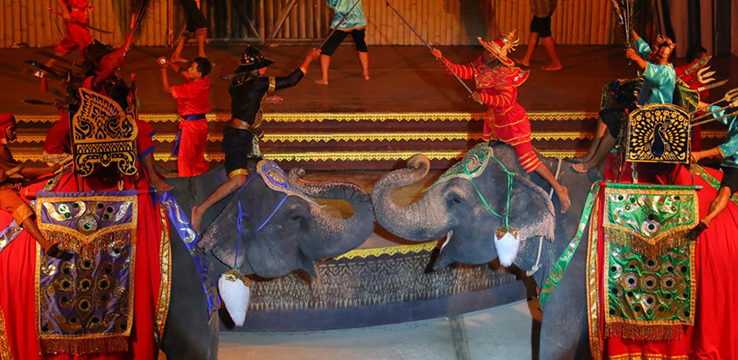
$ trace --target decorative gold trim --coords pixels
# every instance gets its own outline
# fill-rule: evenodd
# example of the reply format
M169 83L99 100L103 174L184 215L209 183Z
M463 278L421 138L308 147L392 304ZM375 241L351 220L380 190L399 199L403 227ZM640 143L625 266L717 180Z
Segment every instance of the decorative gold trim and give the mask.
M158 304L156 312L156 322L159 335L158 340L161 341L168 313L171 294L171 266L172 262L170 237L168 219L166 211L164 207L160 205L161 236L160 240L159 253L161 277L159 291Z
M0 360L12 360L13 356L9 346L4 314L2 309L0 306Z
M603 189L597 192L595 203L592 209L593 212L590 218L586 268L587 272L586 277L586 281L588 312L588 330L591 353L593 360L598 360L602 359L602 348L600 322L599 318L600 314L599 287L598 260L598 222L600 202L600 193Z
M329 133L299 134L264 134L260 141L269 142L327 142L331 141L346 142L419 141L429 141L482 140L483 136L482 132L408 132L399 132L397 133ZM532 140L577 140L592 139L594 135L588 132L541 132L532 134ZM154 135L153 141L171 143L175 141L177 136L175 134L167 135ZM208 134L208 142L222 142L223 136L219 134Z
M406 255L410 253L416 253L426 251L432 251L437 245L435 241L430 242L410 245L402 245L385 247L354 250L334 258L335 260L344 259L351 259L360 258L364 259L368 257L378 257L382 255L394 255L399 254Z
M431 160L445 160L462 159L466 152L461 151L429 151L417 150L415 151L385 152L319 152L295 153L278 153L264 154L264 158L276 161L391 161L401 159L407 159L416 154L423 154ZM540 151L542 156L557 158L571 158L584 155L585 151L558 150ZM39 154L14 154L14 158L18 161L34 161L39 162L43 161L43 156ZM166 162L177 160L168 152L157 152L153 154L156 161ZM224 161L224 155L221 151L216 153L206 153L205 157L207 161L221 162Z
M380 122L388 121L482 121L486 113L465 113L447 112L427 113L423 112L397 113L390 112L384 113L307 113L297 112L295 113L274 113L264 114L263 121L272 122L321 122L325 120L329 120L341 122L364 121ZM577 121L597 119L599 114L595 112L537 112L528 114L530 121ZM27 123L53 123L60 119L58 115L16 115L17 121ZM150 122L180 122L178 116L171 114L141 114L139 119ZM231 113L216 113L206 115L207 120L211 122L228 122L231 118Z
M130 336L134 320L133 315L134 306L135 280L135 276L130 276L129 280L128 297L128 318L126 331L113 335L107 334L68 335L39 335L40 347L40 352L45 353L43 344L45 340L74 340L72 341L85 340L112 339ZM138 219L138 196L94 196L85 198L87 200L94 199L98 201L107 201L97 199L112 199L109 201L121 201L122 198L131 198L135 200L132 210L131 229L129 269L131 274L135 274L137 233ZM41 334L40 325L40 276L43 254L43 249L36 243L35 289L36 300L35 307L35 318L37 333ZM45 200L65 200L69 200L69 198L48 198ZM39 227L42 231L46 229L43 225L51 225L49 224L40 224ZM37 214L40 207L41 201L37 201ZM71 234L77 236L85 236L80 233ZM103 235L96 232L96 237Z
M609 359L614 360L684 360L689 359L689 355L676 355L654 354L632 353L628 353L626 354L622 354L610 356Z

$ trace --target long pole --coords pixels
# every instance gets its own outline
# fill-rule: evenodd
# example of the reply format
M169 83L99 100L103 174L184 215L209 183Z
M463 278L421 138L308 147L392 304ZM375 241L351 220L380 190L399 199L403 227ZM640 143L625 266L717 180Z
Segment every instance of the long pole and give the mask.
M407 22L404 18L391 4L389 0L385 0L386 4L411 30L420 40L423 44L431 50L434 50L417 31ZM462 79L458 77L448 65L444 61L440 61L449 71L462 85L470 94L474 93Z
M349 10L341 19L338 23L329 33L319 46L318 45L317 49L322 49L322 48L326 43L331 36L337 31L341 24L345 21L348 16L361 1L362 0L357 0L354 4Z

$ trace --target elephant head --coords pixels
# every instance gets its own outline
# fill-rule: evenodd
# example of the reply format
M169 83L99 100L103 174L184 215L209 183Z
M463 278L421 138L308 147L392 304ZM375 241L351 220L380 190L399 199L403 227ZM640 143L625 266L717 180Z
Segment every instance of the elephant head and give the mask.
M250 175L247 184L239 190L205 232L200 243L201 247L229 266L238 265L240 273L257 275L269 278L282 276L301 268L314 276L313 261L340 255L359 246L371 235L374 225L374 215L370 196L358 186L349 183L333 182L311 183L299 178L305 171L294 168L288 178L272 161L261 161L257 166L257 174ZM332 217L310 197L346 200L353 206L353 215L346 219Z
M507 216L508 225L518 229L521 240L539 236L553 240L555 224L553 205L547 194L538 186L523 176L507 174L520 171L515 153L508 146L500 146L493 149L486 144L481 144L470 150L463 160L450 169L414 203L404 206L396 204L392 199L392 192L398 188L409 185L422 179L429 171L429 161L424 155L416 155L408 160L406 169L396 170L385 175L375 184L372 196L376 217L381 226L397 236L414 241L426 241L447 237L435 266L439 268L456 262L467 264L482 264L490 262L498 256L494 243L496 229L504 225ZM513 181L508 185L509 177ZM517 254L508 254L514 258Z

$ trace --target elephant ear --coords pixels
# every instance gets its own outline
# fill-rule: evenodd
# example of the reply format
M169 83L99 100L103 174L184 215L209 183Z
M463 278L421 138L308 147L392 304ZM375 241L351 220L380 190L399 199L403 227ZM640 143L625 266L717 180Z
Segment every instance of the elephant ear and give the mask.
M519 230L519 238L523 240L535 237L541 236L549 240L554 240L555 220L555 215L553 203L547 193L540 187L528 179L522 176L514 176L513 182L512 194L510 198L509 210L509 225Z

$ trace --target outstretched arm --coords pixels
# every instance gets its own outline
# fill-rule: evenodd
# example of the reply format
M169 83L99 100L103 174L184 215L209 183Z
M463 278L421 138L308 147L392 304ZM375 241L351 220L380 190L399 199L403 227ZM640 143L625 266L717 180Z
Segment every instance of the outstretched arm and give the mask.
M295 86L303 78L307 71L311 62L320 56L321 50L313 48L309 51L300 67L285 77L269 77L269 87L268 91L278 90Z
M448 73L450 68L460 79L471 79L475 72L474 68L470 66L464 65L459 65L449 61L443 56L440 50L434 48L431 52L434 57L438 60L443 62L449 67L444 67Z
M69 9L67 5L64 1L65 0L56 0L56 1L60 6L62 12L62 16L65 21L67 21L71 20L71 15L69 11Z

